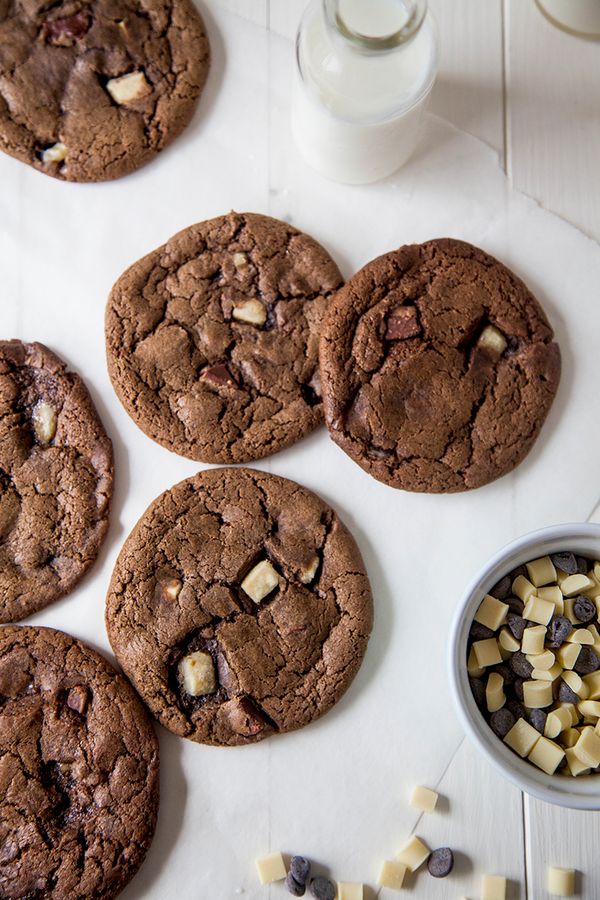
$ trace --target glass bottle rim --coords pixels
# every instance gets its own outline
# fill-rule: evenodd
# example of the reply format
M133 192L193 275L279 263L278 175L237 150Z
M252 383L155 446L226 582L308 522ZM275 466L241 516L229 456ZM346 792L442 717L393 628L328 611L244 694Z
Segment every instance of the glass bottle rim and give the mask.
M379 53L395 49L409 42L419 31L427 13L428 5L428 0L416 0L408 19L403 26L390 34L378 36L367 35L350 27L344 20L340 11L340 0L322 0L326 21L331 30L343 37L358 50L368 53Z

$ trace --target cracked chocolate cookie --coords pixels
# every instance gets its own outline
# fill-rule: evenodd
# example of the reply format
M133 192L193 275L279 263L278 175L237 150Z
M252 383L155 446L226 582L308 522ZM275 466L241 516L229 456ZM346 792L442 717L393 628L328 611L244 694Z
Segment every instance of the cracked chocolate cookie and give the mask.
M360 666L372 625L372 597L359 550L335 512L313 493L291 481L252 470L224 468L204 471L166 491L148 508L125 543L116 564L108 594L106 616L109 639L122 667L153 714L172 732L199 742L222 745L245 744L304 726L327 711L342 696Z
M389 485L411 491L452 492L477 488L507 473L522 461L536 440L556 393L560 375L560 354L544 312L525 284L500 262L478 248L458 240L442 239L403 247L369 262L336 294L323 327L320 356L326 423L333 440L369 474Z
M113 478L112 449L83 381L49 350L40 343L27 344L15 340L0 342L0 622L17 621L65 595L77 582L95 559L107 529Z
M59 0L53 4L36 0L22 5L10 0L0 6L0 149L44 173L67 181L94 182L117 178L140 167L168 145L189 122L208 73L209 47L202 20L190 0Z
M20 898L51 898L55 900L83 900L115 897L140 867L153 837L157 817L159 754L158 743L148 716L129 684L96 651L62 632L40 627L7 626L0 628L0 868L0 896L9 900Z
M318 343L321 323L331 295L342 283L340 271L324 249L311 238L287 224L263 215L233 213L187 228L127 270L113 288L106 312L106 338L109 371L115 390L130 416L149 437L171 450L189 458L215 463L244 462L261 458L295 442L323 420L318 367Z

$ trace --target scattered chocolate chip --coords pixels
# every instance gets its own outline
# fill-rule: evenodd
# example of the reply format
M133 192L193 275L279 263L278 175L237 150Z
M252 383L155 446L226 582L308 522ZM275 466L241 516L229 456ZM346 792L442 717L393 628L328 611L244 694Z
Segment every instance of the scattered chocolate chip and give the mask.
M586 624L591 622L597 618L598 613L595 603L590 599L580 595L575 598L573 606L573 612L576 618L582 623Z
M512 596L507 598L505 602L506 602L509 607L510 612L521 616L524 610L524 603L517 597Z
M490 725L495 734L502 739L503 739L516 722L516 717L506 706L501 709L494 712L490 718Z
M553 616L547 627L547 636L548 646L553 649L558 649L570 634L573 629L573 627L569 619L564 616Z
M85 35L89 28L90 22L88 14L83 10L71 16L49 20L44 23L44 37L47 43L56 46L72 46L75 40Z
M482 624L474 621L471 626L469 636L471 640L476 641L492 638L495 633L493 630Z
M454 864L454 856L451 848L440 848L432 851L429 857L427 865L431 875L437 878L443 878L449 875L453 868Z
M285 882L286 887L290 894L296 897L301 897L305 895L306 887L305 883L301 883L297 881L293 876L291 870L287 875Z
M556 554L551 554L550 558L556 569L558 569L567 574L575 574L577 571L577 562L574 553L558 553Z
M522 616L512 612L507 614L507 625L515 638L520 641L522 638L526 627L526 623Z
M74 711L81 715L84 715L87 709L88 703L88 690L86 686L82 685L76 685L70 689L67 698L67 706Z
M490 589L489 594L497 599L504 601L509 597L512 583L509 575L505 576Z
M590 568L590 562L585 558L580 556L576 556L577 569L577 573L580 574L586 575Z
M330 880L322 876L317 876L310 881L310 894L318 900L334 900L336 893L336 888Z
M547 717L547 714L541 709L531 709L528 714L529 722L543 736Z
M387 324L385 336L386 340L402 340L417 336L420 332L420 327L416 308L411 306L401 306L391 312L387 320Z
M225 363L217 363L202 370L200 374L200 380L215 386L232 386L238 383Z
M311 865L309 860L301 856L293 856L290 862L290 872L296 881L300 884L304 885L308 879L310 872Z
M561 680L558 691L558 699L562 702L577 704L580 700L579 696L574 692L564 680Z
M526 658L526 656L520 650L510 656L509 660L509 664L512 669L519 677L528 679L533 671L533 667Z
M574 665L574 670L580 675L586 675L596 671L600 668L600 660L594 650L588 646L582 646L580 652Z
M484 683L481 679L469 677L469 680L472 693L476 703L480 708L484 708L486 705L486 688Z

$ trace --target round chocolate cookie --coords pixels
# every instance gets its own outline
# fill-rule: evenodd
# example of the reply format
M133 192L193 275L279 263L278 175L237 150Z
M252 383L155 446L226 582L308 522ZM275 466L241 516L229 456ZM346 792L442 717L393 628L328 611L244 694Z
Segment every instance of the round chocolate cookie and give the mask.
M148 508L125 543L115 567L107 600L107 630L118 660L153 714L170 731L200 742L222 745L245 744L304 726L327 711L345 691L361 664L372 625L372 597L359 550L335 512L313 493L291 481L248 469L223 468L204 471L166 491Z
M186 0L64 0L49 4L36 0L27 4L5 3L0 8L0 149L46 174L69 181L94 182L117 178L140 167L168 145L189 122L209 68L209 47L203 24L194 4Z
M183 456L207 462L243 462L261 458L295 442L323 420L318 371L318 343L321 324L332 292L343 282L337 266L318 243L286 223L265 216L233 213L189 227L127 270L113 288L107 307L106 332L109 373L116 391L130 416L149 437Z
M19 341L0 341L0 622L16 621L38 610L67 593L77 582L95 559L107 528L113 480L112 448L81 377L67 370L64 363L41 343L26 344Z
M368 263L336 294L323 327L320 355L326 423L334 441L369 474L394 487L412 491L453 492L479 487L509 472L523 460L537 437L556 393L560 375L560 353L543 310L523 282L497 260L470 244L452 238L401 247Z
M55 900L82 900L115 897L140 867L153 837L157 817L159 754L158 743L148 716L129 684L94 650L64 633L47 628L7 626L0 628L0 886L1 898L51 898Z

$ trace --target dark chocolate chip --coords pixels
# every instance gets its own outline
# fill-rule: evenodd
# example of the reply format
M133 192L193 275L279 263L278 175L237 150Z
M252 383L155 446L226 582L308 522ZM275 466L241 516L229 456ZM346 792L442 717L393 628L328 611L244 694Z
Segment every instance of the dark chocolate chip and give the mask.
M501 675L506 685L511 684L515 681L516 675L509 666L504 663L502 663L493 667L492 671L496 672L496 673Z
M569 552L550 554L551 560L555 567L557 569L569 575L577 573L577 562L574 554Z
M529 709L528 717L530 724L543 736L547 717L547 714L541 709Z
M451 848L440 848L432 851L429 857L427 865L431 875L437 878L443 878L449 875L453 868L454 864L454 856Z
M471 626L469 634L469 638L474 641L488 639L494 636L494 631L481 623L474 621Z
M577 570L577 574L581 574L586 575L590 568L590 562L585 558L580 556L576 556Z
M514 717L516 721L520 718L526 718L526 712L525 707L518 700L508 699L502 710L508 710ZM522 688L522 682L521 685Z
M590 599L580 595L575 598L573 605L573 611L575 616L581 623L588 624L598 617L598 613L595 603Z
M526 658L525 654L520 651L517 651L510 656L509 661L509 665L518 676L522 678L529 678L533 671L533 667Z
M71 46L75 40L85 35L89 28L90 21L87 12L81 11L71 16L49 20L44 23L44 37L47 43L56 46Z
M584 645L581 649L573 668L579 675L586 675L596 671L600 668L600 660L595 652L591 647Z
M547 639L549 647L554 649L558 649L570 634L573 629L573 627L569 619L564 616L553 616L547 627Z
M490 589L489 594L497 599L504 601L509 597L512 583L509 575L505 576Z
M510 612L521 616L524 609L524 605L523 601L516 597L512 596L507 598L505 602L506 602L509 607Z
M521 565L512 570L509 576L511 580L511 585L518 576L522 576L528 579L528 571L525 564L521 564Z
M523 702L524 698L523 683L523 679L517 678L513 684L513 688L515 695L520 702Z
M311 864L309 860L301 856L295 856L291 858L289 871L298 883L304 885L308 879L310 872Z
M336 893L336 888L330 880L322 876L317 876L310 881L310 894L318 900L334 900Z
M418 335L421 331L416 308L411 306L401 306L392 311L387 320L385 338L388 340L404 340Z
M469 677L470 686L476 703L479 707L486 707L486 690L484 682L481 679Z
M580 698L569 686L564 680L561 680L558 693L558 699L562 702L571 703L576 704L580 702Z
M305 883L301 883L297 881L293 876L291 870L287 875L285 883L286 887L290 894L296 897L301 897L305 895L306 887Z
M522 638L526 627L526 623L522 616L512 612L507 614L507 625L515 638L520 641Z
M506 706L501 709L494 712L490 718L490 725L495 734L502 739L503 739L516 722L516 717Z

